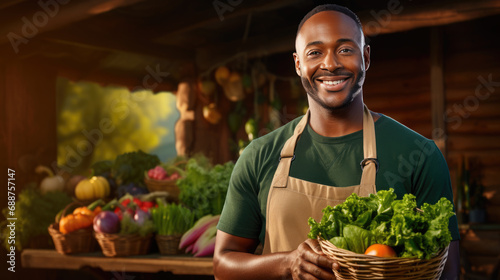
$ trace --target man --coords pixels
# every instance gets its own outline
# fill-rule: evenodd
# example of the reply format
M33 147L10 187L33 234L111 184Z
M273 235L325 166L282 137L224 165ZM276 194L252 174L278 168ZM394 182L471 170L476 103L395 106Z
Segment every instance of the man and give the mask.
M370 47L365 44L361 24L356 15L346 8L335 5L323 5L317 7L307 14L300 24L296 39L295 68L307 92L310 112L274 131L253 141L245 150L236 164L219 224L214 259L214 272L216 279L334 279L333 271L339 266L323 254L316 240L307 239L307 217L312 216L319 222L322 207L340 203L353 192L365 196L378 190L394 188L400 200L405 193L413 193L417 198L418 205L427 202L433 204L443 196L452 201L453 197L448 169L445 160L433 142L417 134L389 117L369 111L364 105L362 91L365 75L370 63ZM458 229L456 217L451 217L450 224L453 240L451 244L447 264L442 279L458 279ZM260 243L264 246L262 255L254 253Z

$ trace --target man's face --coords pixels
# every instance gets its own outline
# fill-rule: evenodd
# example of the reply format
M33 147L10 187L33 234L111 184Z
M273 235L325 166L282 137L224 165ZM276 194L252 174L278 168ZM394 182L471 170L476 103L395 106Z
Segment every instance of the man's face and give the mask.
M296 52L294 56L297 74L301 77L302 83L308 94L310 102L315 102L325 109L332 110L347 107L356 97L361 98L362 88L366 71L369 65L369 46L364 47L364 41L361 31L353 19L342 13L334 11L324 11L314 15L305 22L299 32L296 39Z

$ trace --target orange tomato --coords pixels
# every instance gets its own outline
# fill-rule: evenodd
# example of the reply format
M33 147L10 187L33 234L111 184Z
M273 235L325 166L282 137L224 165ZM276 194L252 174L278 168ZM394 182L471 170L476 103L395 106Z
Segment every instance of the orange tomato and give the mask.
M365 252L365 255L369 255L381 257L397 257L397 253L395 252L393 248L387 245L379 244L374 244L370 246L369 246Z

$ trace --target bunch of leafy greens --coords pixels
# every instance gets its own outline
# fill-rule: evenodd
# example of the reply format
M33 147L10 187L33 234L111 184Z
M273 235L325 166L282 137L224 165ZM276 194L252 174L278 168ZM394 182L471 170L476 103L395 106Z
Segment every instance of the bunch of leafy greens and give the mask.
M112 169L112 174L119 186L120 185L126 185L130 183L134 183L145 188L144 179L145 170L146 171L160 164L158 156L149 154L142 151L143 150L138 150L138 151L126 153L117 156L113 164Z
M55 218L59 211L72 201L72 198L65 193L60 191L51 191L43 194L36 188L36 184L32 185L28 184L20 191L15 204L15 210L11 212L7 207L2 210L5 220L0 223L2 229L1 238L5 247L9 251L10 246L14 246L19 250L29 247L30 242L35 238L43 236L50 240L48 231L48 227L55 221ZM6 226L11 222L6 218L16 218L15 223L15 239L9 239L10 235L10 227Z
M151 208L151 215L158 234L163 235L182 235L194 225L194 213L190 209L183 206L179 204L175 204L159 203L157 208Z
M225 200L230 178L234 167L234 163L230 161L222 165L220 164L213 167L205 162L192 158L187 162L185 176L176 182L180 190L179 198L180 202L189 208L194 212L196 220L208 214L217 215L221 213Z
M120 230L119 234L122 235L130 235L137 234L143 237L149 234L154 232L156 230L153 221L150 219L145 220L143 224L138 224L130 213L127 212L123 214L122 219L120 222Z
M415 195L405 194L402 200L397 200L395 192L391 189L378 191L377 194L372 194L368 197L363 197L353 194L347 198L345 202L336 206L327 206L323 211L323 217L319 223L310 217L308 222L311 228L308 238L315 239L320 236L338 247L362 254L371 244L383 244L393 247L400 257L411 258L430 259L451 242L451 234L448 227L450 217L454 215L452 202L443 197L434 206L424 202L420 212L417 208Z

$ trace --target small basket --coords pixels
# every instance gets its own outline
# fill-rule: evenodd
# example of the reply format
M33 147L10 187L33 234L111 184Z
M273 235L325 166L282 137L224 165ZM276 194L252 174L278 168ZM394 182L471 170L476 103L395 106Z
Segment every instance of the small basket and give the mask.
M157 234L155 238L158 245L159 250L161 255L175 255L183 253L181 252L183 251L179 249L180 240L182 235L161 235Z
M137 255L146 255L149 251L152 237L152 233L145 236L141 236L137 234L127 235L111 234L101 233L95 232L94 235L101 248L104 255L108 257L115 257Z
M448 246L439 252L437 256L429 260L425 260L416 258L386 258L361 254L356 253L336 247L332 243L321 238L318 238L322 251L330 258L338 262L340 268L333 271L337 279L345 279L374 280L378 279L393 280L438 280L442 274L448 255Z
M72 254L92 252L96 249L96 241L92 233L93 232L92 227L88 227L64 234L59 231L59 223L56 219L56 222L51 224L48 228L48 231L51 236L55 246L56 251L62 254ZM60 217L64 217L69 209L74 206L79 206L82 204L79 202L72 202L67 205L63 210Z
M164 191L168 192L169 196L169 199L173 201L178 201L180 190L177 185L176 183L177 179L173 180L157 180L146 177L145 176L144 181L147 187L150 192L160 191Z
M81 229L66 234L62 234L59 230L59 223L53 223L48 227L48 231L51 236L55 246L56 252L63 254L71 254L86 253L95 251L97 243L95 239L92 234L92 228Z

